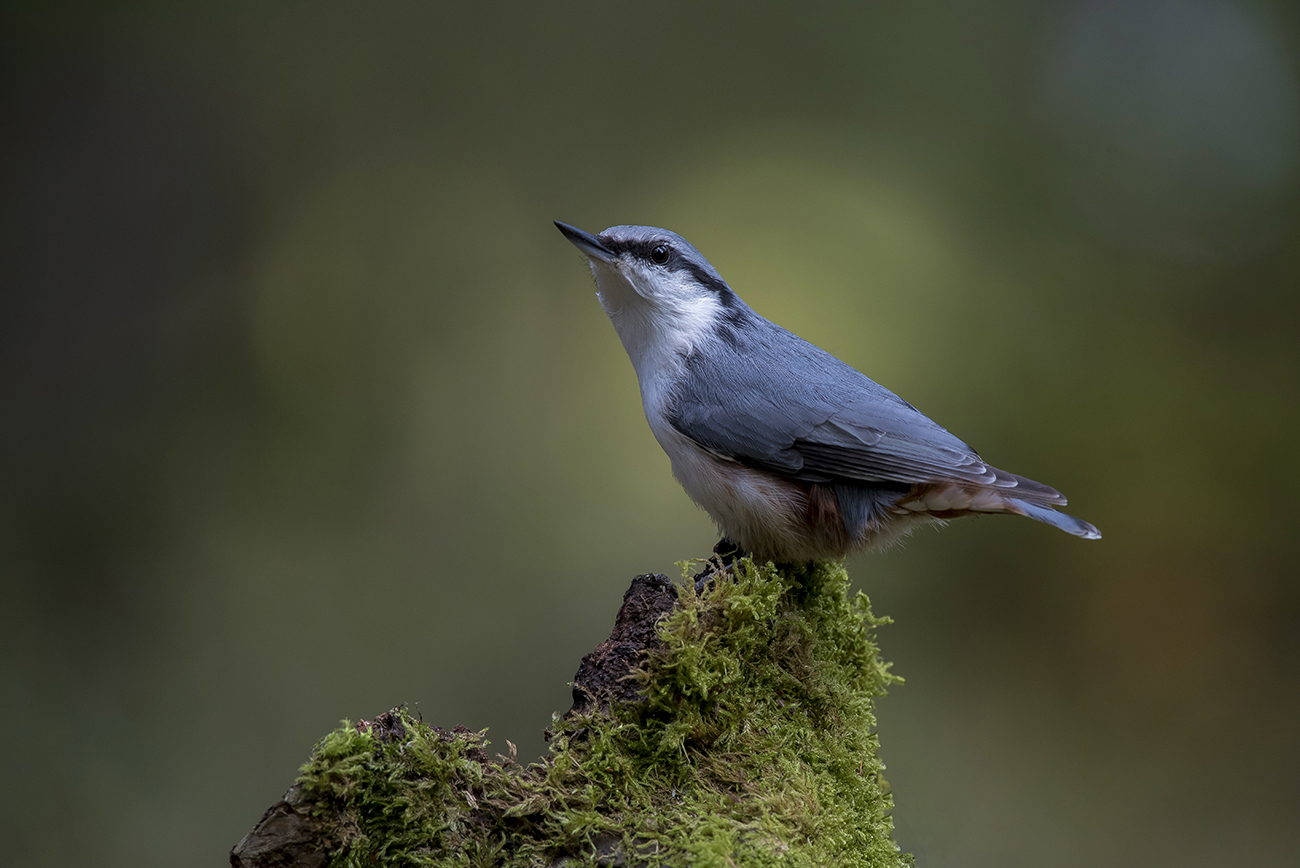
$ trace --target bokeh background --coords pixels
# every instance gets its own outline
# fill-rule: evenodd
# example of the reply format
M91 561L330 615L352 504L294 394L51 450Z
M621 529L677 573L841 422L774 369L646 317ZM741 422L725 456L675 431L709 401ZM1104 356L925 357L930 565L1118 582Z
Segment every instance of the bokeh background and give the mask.
M1022 519L969 520L849 565L880 611L896 618L881 640L907 682L879 704L900 843L927 866L1280 866L1300 863L1300 542L1296 505L1300 465L1300 7L1277 0L957 2L899 4L15 3L0 20L0 282L0 832L8 865L215 865L287 787L318 736L404 701L433 723L478 727L536 757L581 656L606 636L629 577L708 553L716 533L678 488L642 417L633 371L597 303L581 257L550 224L650 223L685 234L758 311L870 373L1005 467L1059 487L1106 538L1089 544Z

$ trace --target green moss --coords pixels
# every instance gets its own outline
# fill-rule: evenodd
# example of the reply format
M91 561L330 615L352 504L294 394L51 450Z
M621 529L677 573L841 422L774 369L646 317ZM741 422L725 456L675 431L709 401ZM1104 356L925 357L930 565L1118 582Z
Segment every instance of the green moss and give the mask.
M710 866L910 866L892 841L891 801L881 774L872 702L896 679L879 658L873 628L887 620L874 618L865 595L849 596L847 574L836 564L783 571L742 561L732 568L736 581L719 581L699 595L690 584L680 587L677 607L658 625L662 643L637 673L646 699L556 721L547 759L525 767L506 757L488 759L482 732L443 732L399 711L382 727L345 725L320 742L299 778L303 790L336 833L331 865L528 866L609 864L618 851L632 864Z

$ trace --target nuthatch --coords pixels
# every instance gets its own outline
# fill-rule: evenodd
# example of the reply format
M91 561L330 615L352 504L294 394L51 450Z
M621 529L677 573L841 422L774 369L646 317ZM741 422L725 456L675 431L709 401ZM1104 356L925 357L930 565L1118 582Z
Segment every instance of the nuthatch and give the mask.
M589 259L601 306L613 323L637 373L646 419L688 495L711 515L725 539L758 558L786 562L837 560L861 549L883 547L925 524L980 513L1016 514L1034 519L1086 539L1101 538L1094 526L1053 509L1067 500L1051 487L989 466L970 447L903 400L842 361L760 316L739 298L698 251L676 233L648 226L613 226L597 236L557 221L556 226Z

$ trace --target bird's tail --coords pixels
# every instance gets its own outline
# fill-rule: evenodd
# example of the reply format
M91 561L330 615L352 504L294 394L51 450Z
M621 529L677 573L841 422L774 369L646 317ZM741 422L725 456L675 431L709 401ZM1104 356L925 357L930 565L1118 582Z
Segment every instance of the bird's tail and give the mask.
M1093 525L1072 516L1048 507L1009 498L1007 504L1008 510L1039 521L1076 536L1086 539L1101 539L1101 534Z

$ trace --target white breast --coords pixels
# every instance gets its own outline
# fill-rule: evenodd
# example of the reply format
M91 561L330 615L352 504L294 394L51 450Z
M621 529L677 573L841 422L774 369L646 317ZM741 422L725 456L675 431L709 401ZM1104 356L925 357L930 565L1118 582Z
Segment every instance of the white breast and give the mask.
M646 271L635 263L620 261L613 263L591 260L602 308L611 320L636 371L647 418L658 438L657 426L662 419L672 386L684 373L685 360L695 348L712 336L715 324L724 310L713 292L704 291L685 275Z

